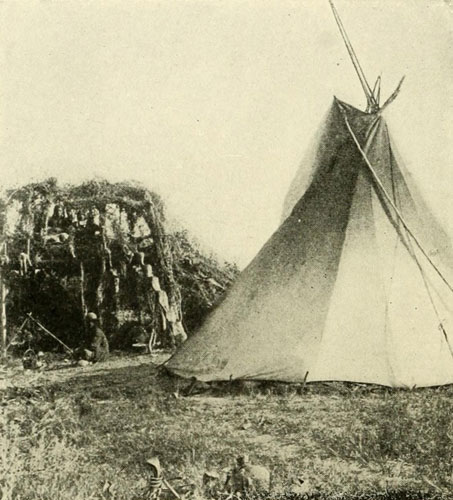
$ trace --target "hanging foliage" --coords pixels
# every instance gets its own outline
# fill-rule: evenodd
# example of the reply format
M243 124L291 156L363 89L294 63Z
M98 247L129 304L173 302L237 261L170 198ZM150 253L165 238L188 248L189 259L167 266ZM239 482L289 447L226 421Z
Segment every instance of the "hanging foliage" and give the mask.
M125 324L138 323L149 335L154 334L161 345L172 345L186 338L182 322L179 286L173 277L173 261L164 228L164 206L159 196L134 183L109 183L105 181L90 181L77 186L59 186L54 178L43 182L29 184L9 194L7 203L2 201L0 212L2 275L8 284L9 292L6 308L11 328L20 323L28 312L41 319L56 335L75 347L83 340L84 318L88 311L95 312L113 344L119 343L118 333ZM159 283L158 291L154 283Z

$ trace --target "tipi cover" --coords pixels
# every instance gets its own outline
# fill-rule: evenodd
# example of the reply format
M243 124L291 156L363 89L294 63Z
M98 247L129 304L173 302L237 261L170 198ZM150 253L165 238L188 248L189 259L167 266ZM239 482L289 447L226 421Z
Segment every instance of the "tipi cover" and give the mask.
M319 135L319 142L309 164L303 163L287 197L283 222L200 328L167 363L167 369L178 375L208 381L238 379L260 379L292 382L309 381L347 381L395 386L434 386L453 382L453 290L453 252L448 238L433 217L395 155L385 122L379 110L363 112L335 99ZM310 182L302 184L310 171Z

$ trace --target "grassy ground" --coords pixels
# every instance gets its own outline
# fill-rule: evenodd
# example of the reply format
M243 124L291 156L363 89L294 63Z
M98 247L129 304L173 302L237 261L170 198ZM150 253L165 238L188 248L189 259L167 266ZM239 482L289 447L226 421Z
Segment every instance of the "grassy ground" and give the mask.
M248 454L252 461L268 467L272 475L272 491L268 498L281 497L391 499L453 498L453 469L452 465L453 449L453 388L398 391L340 384L309 385L303 389L282 385L259 388L251 384L183 397L181 393L186 384L159 375L145 356L86 368L71 368L38 374L33 372L16 376L2 392L2 411L0 419L0 499L54 500L63 499L139 499L143 497L145 459L153 454L159 456L167 478L180 477L170 481L177 490L192 498L203 494L201 484L203 472L214 469L223 474L239 455Z

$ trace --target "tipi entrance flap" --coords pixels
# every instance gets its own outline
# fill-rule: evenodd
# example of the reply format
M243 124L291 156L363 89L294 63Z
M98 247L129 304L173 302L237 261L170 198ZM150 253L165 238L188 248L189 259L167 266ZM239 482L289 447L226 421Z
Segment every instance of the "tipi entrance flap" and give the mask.
M372 199L373 189L366 172L362 169L359 173L351 209L336 282L330 301L329 310L323 331L322 341L317 361L309 375L309 380L339 380L381 383L385 385L393 385L389 370L385 333L386 300L383 280L380 270L381 263L376 244Z

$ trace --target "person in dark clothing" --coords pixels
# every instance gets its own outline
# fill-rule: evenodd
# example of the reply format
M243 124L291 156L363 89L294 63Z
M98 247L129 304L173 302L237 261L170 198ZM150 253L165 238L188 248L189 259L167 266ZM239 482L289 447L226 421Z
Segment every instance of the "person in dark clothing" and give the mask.
M109 350L109 346L107 338L101 328L99 327L97 317L95 313L90 312L87 316L89 345L88 349L85 349L85 359L95 362L103 361L108 358Z

